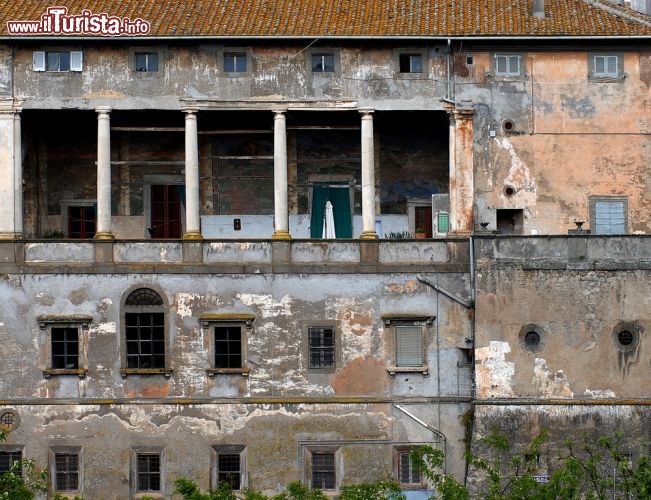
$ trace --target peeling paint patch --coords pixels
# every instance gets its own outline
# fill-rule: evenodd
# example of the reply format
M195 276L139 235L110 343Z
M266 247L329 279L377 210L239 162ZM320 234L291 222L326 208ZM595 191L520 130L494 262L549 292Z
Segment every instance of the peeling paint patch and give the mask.
M331 378L331 384L336 394L352 394L357 395L380 394L384 391L387 378L387 374L385 364L383 360L358 357L353 362L348 365L339 373Z
M260 308L262 317L265 318L270 318L280 316L292 316L291 308L292 298L289 296L284 296L278 301L274 300L272 295L262 295L242 293L238 293L237 298L244 304L248 306L254 306Z
M181 293L177 293L176 296L176 304L177 314L183 318L188 317L193 315L193 311L192 307L194 302L200 298L199 294Z
M588 118L594 116L596 113L596 109L590 98L583 98L579 99L566 96L561 96L561 101L562 109L567 110L571 118Z
M551 373L544 358L536 358L535 360L533 384L540 389L544 397L552 397L573 398L574 395L569 386L569 381L562 370Z
M116 323L114 322L106 322L104 323L100 323L96 326L95 331L99 334L112 334L116 333Z
M478 391L480 397L509 397L514 396L512 380L515 372L515 363L506 361L506 354L512 352L508 342L498 341L491 341L488 347L480 348L476 350L476 371Z
M616 398L616 395L614 391L609 389L605 390L594 390L586 389L584 393L585 396L595 399L607 399Z
M528 166L520 157L515 150L513 145L508 138L504 137L496 140L497 146L508 152L511 158L511 165L507 176L504 181L504 186L510 186L516 189L516 193L512 196L508 197L502 192L501 199L509 206L513 206L517 205L518 207L535 205L537 200L537 193L536 182Z

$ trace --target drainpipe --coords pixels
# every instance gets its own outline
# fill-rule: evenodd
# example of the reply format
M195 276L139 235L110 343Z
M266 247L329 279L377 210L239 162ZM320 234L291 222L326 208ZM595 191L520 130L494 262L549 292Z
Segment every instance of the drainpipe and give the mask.
M443 473L446 473L447 456L446 443L446 438L444 434L440 431L432 427L421 419L412 413L407 410L401 405L397 404L393 404L394 407L431 432L436 436L436 439L432 442L437 444L443 442L443 452L444 456Z
M445 101L452 103L455 103L452 95L452 59L451 61L452 53L452 49L451 40L449 37L447 40L447 88Z

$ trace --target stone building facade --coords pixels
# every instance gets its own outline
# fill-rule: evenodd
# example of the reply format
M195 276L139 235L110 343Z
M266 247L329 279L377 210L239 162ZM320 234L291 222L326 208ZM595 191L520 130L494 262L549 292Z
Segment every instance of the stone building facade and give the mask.
M481 2L401 2L372 10L370 2L276 2L125 2L107 14L148 23L148 32L109 37L88 33L16 33L15 21L38 21L45 12L42 1L0 7L0 265L3 278L0 306L0 420L12 432L0 448L3 457L29 456L51 471L51 492L94 498L172 497L174 479L188 475L205 489L228 477L236 487L275 491L294 479L336 494L341 485L392 476L416 499L427 486L408 461L409 448L429 443L446 451L445 470L464 480L467 474L464 454L496 422L524 442L540 426L557 428L554 443L577 428L629 429L636 435L649 435L649 355L645 347L649 319L651 48L651 18L635 10L598 0L572 0L565 9L552 2ZM102 2L63 2L69 15L101 14ZM334 226L335 238L323 238L328 225Z

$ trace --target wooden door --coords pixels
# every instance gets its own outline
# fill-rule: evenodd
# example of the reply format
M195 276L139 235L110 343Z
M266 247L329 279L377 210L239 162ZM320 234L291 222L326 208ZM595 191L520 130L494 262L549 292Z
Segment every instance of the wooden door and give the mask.
M432 210L431 206L422 206L420 207L415 207L415 229L423 229L425 232L427 238L433 238L432 229Z
M173 185L151 185L151 227L150 232L152 238L180 238L182 234L181 217L181 200L180 191L184 187Z

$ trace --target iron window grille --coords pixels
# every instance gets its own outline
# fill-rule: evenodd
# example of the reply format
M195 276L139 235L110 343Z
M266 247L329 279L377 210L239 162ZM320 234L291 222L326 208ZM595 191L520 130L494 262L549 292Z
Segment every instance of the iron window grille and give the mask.
M51 327L51 341L52 369L57 370L70 370L79 368L79 332L78 328L70 327Z
M422 483L422 478L420 470L415 465L411 457L411 450L402 450L398 452L398 479L400 484L409 485L418 485Z
M139 453L137 456L137 491L161 491L161 463L160 454L154 453Z
M18 450L11 451L0 451L0 476L11 470L12 466L17 462L20 462L22 459L22 451Z
M399 65L400 73L423 73L423 56L420 54L399 54Z
M335 71L335 55L328 53L320 53L316 54L312 54L312 71L315 73L329 73Z
M230 52L224 53L224 71L228 73L243 73L247 71L247 54L243 52Z
M240 490L241 486L241 458L239 453L225 453L217 455L217 480L219 484L224 483L228 484L232 490Z
M158 54L150 52L135 52L135 70L138 72L158 72Z
M165 369L165 315L163 311L163 301L160 295L153 290L146 288L140 288L131 293L125 303L125 328L127 369Z
M78 491L79 487L79 453L71 452L64 453L55 453L55 489L58 491Z
M324 490L333 490L336 486L336 478L335 451L327 452L313 451L311 459L312 463L312 488L316 488Z
M240 326L214 326L215 346L215 368L242 368L242 334Z
M335 368L335 333L334 328L328 327L309 327L309 365L311 369Z

